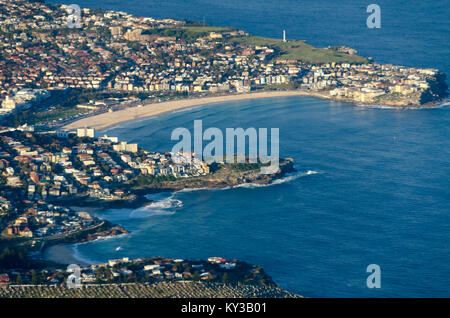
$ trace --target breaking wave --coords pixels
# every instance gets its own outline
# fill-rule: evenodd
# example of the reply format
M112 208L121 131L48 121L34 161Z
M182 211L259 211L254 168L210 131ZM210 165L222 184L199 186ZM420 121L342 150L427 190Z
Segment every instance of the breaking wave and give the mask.
M418 110L442 108L449 106L450 106L450 102L444 102L428 107L415 106L401 107L397 106L381 105L372 105L356 104L357 107L364 108L386 109L403 110Z
M175 199L171 197L165 199L153 202L146 206L146 208L157 209L167 209L178 208L183 207L183 204L181 200Z
M89 265L99 263L98 261L85 257L79 250L79 246L83 243L77 243L72 246L71 246L73 258L82 263L89 264Z
M130 234L124 233L117 235L113 235L101 237L96 238L95 240L83 242L76 243L72 245L67 246L71 251L73 258L84 264L96 264L101 263L101 261L96 259L86 257L80 252L79 247L83 246L84 245L92 244L94 242L98 242L110 240L114 239L115 240L122 238L129 235Z
M282 178L278 179L275 180L268 184L259 184L251 183L243 184L232 187L233 188L248 188L267 187L280 184L281 184L292 181L296 179L310 175L316 174L320 173L318 171L310 170L309 170L305 172L296 172L292 174L290 174Z
M131 212L130 217L135 218L145 217L159 215L171 215L175 214L175 209L183 207L183 202L180 200L174 198L174 194L168 193L160 193L156 194L152 194L145 196L150 200L154 200L147 205L134 210Z
M269 185L279 184L292 181L293 180L310 175L318 174L320 172L312 170L309 170L305 172L298 172L280 179L275 180L270 184Z
M450 106L450 102L444 102L440 104L439 103L438 107L441 108Z
M372 105L366 104L356 104L357 107L366 108L384 109L393 109L397 110L410 109L418 109L421 107L403 107L384 105L375 105L377 104Z
M319 171L309 170L305 172L297 172L289 174L282 178L275 180L268 184L247 183L234 186L230 186L221 188L197 188L185 189L177 191L177 193L189 192L200 191L220 191L232 189L237 188L250 188L267 187L288 182L306 176L320 173Z

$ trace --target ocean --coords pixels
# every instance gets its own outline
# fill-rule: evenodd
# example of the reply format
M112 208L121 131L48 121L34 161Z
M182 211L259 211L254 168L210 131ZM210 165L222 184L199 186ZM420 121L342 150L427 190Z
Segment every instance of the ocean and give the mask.
M139 145L148 150L169 151L173 145L169 135L177 127L193 128L193 120L202 119L204 127L280 128L280 155L294 158L299 172L269 186L245 186L222 190L199 190L153 195L154 204L143 208L100 211L97 215L127 228L132 234L75 245L76 256L92 262L102 262L112 258L160 256L182 258L204 258L218 256L262 265L279 285L307 297L450 297L450 163L450 129L449 108L399 110L390 108L368 107L298 96L231 102L199 107L120 124L104 132ZM355 48L362 55L373 57L378 62L413 66L438 68L450 75L450 48L448 44L450 7L443 1L430 2L412 1L377 1L381 8L382 29L371 30L366 27L366 4L359 1L278 1L274 2L222 0L198 1L78 0L80 6L120 10L146 16L200 20L216 25L232 25L257 35L279 37L285 28L289 38L304 39L316 46L345 45ZM381 289L366 288L366 266L377 263L381 269Z

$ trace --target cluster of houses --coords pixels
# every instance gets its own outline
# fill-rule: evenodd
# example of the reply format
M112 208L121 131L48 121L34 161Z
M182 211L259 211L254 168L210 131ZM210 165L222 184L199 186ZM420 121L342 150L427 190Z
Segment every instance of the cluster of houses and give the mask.
M380 101L385 103L400 102L403 104L420 104L420 99L423 93L431 90L431 82L435 80L441 73L436 69L426 69L396 66L388 64L382 65L377 63L363 64L359 65L346 63L328 63L322 65L312 66L309 71L302 79L301 88L309 90L329 92L329 96L339 99L345 99L365 103Z
M223 258L215 257L208 258L208 261L192 261L180 259L167 259L159 257L150 259L139 259L131 260L127 257L119 259L110 260L105 264L100 264L92 265L88 268L84 270L89 273L82 273L82 281L89 282L95 274L95 271L101 268L107 269L103 280L114 279L122 276L129 277L131 276L143 278L146 280L159 280L163 279L168 280L181 280L194 278L207 281L211 281L215 280L225 272L232 271L238 267L244 265L237 261L229 261Z
M5 216L11 208L11 202L9 200L2 196L0 196L0 216Z
M364 64L333 63L309 64L297 59L277 59L276 47L254 45L238 40L249 36L245 32L230 28L204 29L187 24L183 21L138 17L122 12L81 9L81 28L71 29L67 26L68 13L66 5L48 5L38 2L0 0L0 30L8 35L0 40L0 97L4 101L3 110L13 106L11 94L26 87L51 90L56 89L76 88L152 94L179 93L204 93L247 92L254 88L283 87L287 84L294 84L306 90L325 92L329 97L363 102L400 100L401 104L416 103L423 93L432 90L429 84L439 73L433 69L419 69L372 63ZM357 51L344 47L337 47L338 52L352 55ZM82 106L92 110L98 106L90 104Z
M301 70L298 66L268 61L275 51L267 47L259 47L249 48L240 44L233 44L231 40L222 50L223 42L211 34L217 34L212 31L209 35L199 38L194 42L179 43L181 40L172 39L162 47L157 46L153 51L143 50L133 53L138 63L131 67L118 73L111 81L107 83L107 88L125 91L152 93L156 92L201 93L207 92L212 93L221 93L233 91L238 92L248 92L253 86L285 84L290 82L293 78L297 78ZM242 35L237 31L223 31L223 40ZM167 60L162 67L158 58L162 53ZM210 56L204 56L203 51L215 52Z
M10 280L9 279L9 275L6 273L2 274L0 274L0 286L4 286L9 284Z
M96 225L97 221L83 214L74 213L48 203L60 200L72 201L78 198L90 198L96 200L127 200L132 196L126 188L124 184L140 176L182 178L209 174L209 167L206 163L195 158L190 154L182 153L178 154L168 153L150 152L139 149L136 143L119 142L118 138L105 135L95 139L94 129L82 128L72 132L65 131L51 132L37 132L9 129L0 136L0 173L2 186L15 191L5 191L0 193L1 212L6 215L9 210L16 210L19 203L21 212L27 210L11 221L7 229L7 234L22 237L37 237L50 236L59 233L69 233L75 230Z
M9 224L6 228L6 234L10 237L19 237L39 239L56 239L94 227L101 224L101 220L91 217L88 213L82 212L74 212L69 209L39 201L29 201L24 203L30 207L23 213Z
M109 11L100 13L89 9L82 9L82 27L73 32L62 35L51 31L66 29L67 16L66 7L49 5L37 2L0 0L0 5L7 9L0 12L0 29L11 34L0 41L0 48L3 59L0 59L0 93L5 99L15 89L33 86L43 89L54 89L71 87L93 89L107 88L122 91L147 92L227 92L231 90L242 91L249 90L251 85L280 84L289 82L291 77L297 75L299 69L276 63L266 63L274 53L273 49L266 47L250 47L230 41L222 48L224 40L246 35L243 31L230 29L204 33L190 40L159 34L147 34L156 29L161 31L185 27L185 22L168 19L143 18L120 12Z
M256 277L261 274L257 267L238 261L229 261L220 257L221 262L211 261L209 258L208 261L195 260L171 259L159 257L130 260L127 256L119 259L110 260L106 263L92 265L81 268L80 273L80 284L105 283L111 283L128 281L151 282L155 282L163 280L170 281L197 280L207 281L211 282L218 281L222 282L225 273L231 274L235 271L240 271L233 276L243 279ZM38 275L45 278L38 283L53 284L63 283L67 277L71 272L64 269L46 269L43 275ZM31 283L31 275L25 271L21 273L16 270L9 275L6 273L0 275L0 285L5 285L11 283L16 283L16 277L20 275L20 279L22 283Z

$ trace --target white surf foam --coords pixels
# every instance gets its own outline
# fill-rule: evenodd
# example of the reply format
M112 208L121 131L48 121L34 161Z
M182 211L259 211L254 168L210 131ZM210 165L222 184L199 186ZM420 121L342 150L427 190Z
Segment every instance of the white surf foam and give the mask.
M121 233L123 234L116 235L112 235L99 237L94 240L90 241L83 242L81 243L76 243L79 245L86 244L92 242L100 241L104 241L112 239L117 239L128 235L128 233Z
M271 183L269 185L281 184L284 183L289 182L296 179L310 175L318 174L320 172L312 170L307 170L309 171L297 173L290 175L287 176L283 178L275 180Z
M321 173L313 170L309 170L304 172L296 172L292 174L289 174L282 178L275 180L268 184L246 183L234 186L230 186L221 188L199 188L185 189L177 191L177 193L189 192L198 191L220 191L238 188L253 188L266 187L280 184L284 183L289 182L298 178L304 177L306 176Z
M177 191L177 193L189 192L200 191L220 191L238 188L253 188L266 187L284 183L289 182L298 178L320 173L319 171L309 170L305 172L298 172L291 174L289 174L283 178L277 179L268 184L247 183L234 186L230 186L221 188L197 188L185 189Z
M403 107L384 105L372 105L356 104L357 107L364 108L386 109L403 110L421 110L432 109L441 108L445 107L450 106L450 102L442 102L444 103L433 105L435 106L427 107L408 107Z
M450 106L450 102L445 102L436 106L439 108L441 108L445 107Z
M178 109L179 110L174 110L169 113L173 114L176 114L186 112L192 111L193 110L202 108L205 105L196 105L194 106L189 107Z
M408 109L418 109L418 107L408 107L408 108L392 106L384 105L372 105L356 104L357 107L366 108L384 109L395 109L399 110Z
M175 199L171 197L165 199L153 202L146 206L146 208L155 209L167 209L178 208L183 206L183 204L181 200Z
M93 259L90 259L86 257L79 252L78 247L84 243L79 243L71 246L73 252L72 256L73 254L74 259L86 264L97 264L101 262L99 262ZM87 243L86 241L85 243Z
M305 172L298 172L291 174L279 179L277 179L268 184L259 184L251 183L239 185L234 187L235 188L248 188L267 187L277 185L292 181L296 179L310 175L316 174L320 173L318 172L319 171L309 170Z
M147 205L134 210L131 212L130 217L136 218L143 217L147 217L157 215L171 215L175 214L175 209L183 207L183 202L180 200L174 198L175 193L169 193L165 192L167 193L152 194L145 196L150 200L155 200Z
M210 188L187 188L177 191L177 193L190 192L192 192L204 190L208 190Z

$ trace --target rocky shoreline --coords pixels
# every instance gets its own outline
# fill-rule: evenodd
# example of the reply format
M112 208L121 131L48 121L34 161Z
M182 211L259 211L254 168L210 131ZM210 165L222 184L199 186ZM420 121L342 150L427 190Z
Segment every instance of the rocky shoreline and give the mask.
M252 99L281 97L300 96L308 96L335 101L350 103L367 106L377 105L381 107L385 106L396 107L400 109L417 108L431 108L447 101L444 97L440 98L434 98L421 104L419 99L416 103L406 104L402 101L391 101L387 100L377 103L366 103L349 98L333 96L331 96L329 91L312 91L296 89L290 89L286 90L265 90L248 93L232 93L195 98L177 99L161 102L154 102L113 112L107 112L86 117L82 119L65 122L64 129L74 129L82 127L90 127L98 130L102 130L126 121L155 116L161 114L181 109L231 101L236 101ZM446 92L440 92L445 96Z
M66 265L49 267L44 270L46 275L53 278L49 280L40 279L35 275L34 281L29 279L21 280L28 275L23 272L19 280L17 273L11 272L9 282L4 288L0 288L0 298L44 298L51 297L62 298L69 297L73 298L110 297L159 297L163 298L172 297L210 297L214 298L231 297L266 297L283 298L302 297L284 289L277 285L261 266L237 260L229 260L219 257L210 257L205 260L175 259L159 257L132 259L125 258L110 260L106 263L96 264L90 264L76 260L70 254L69 246L56 246L49 253L58 253L64 264L80 264L80 288L69 288L67 284L70 274L66 269Z
M305 95L327 100L332 101L354 104L361 106L368 107L378 107L382 108L384 107L388 108L405 109L430 108L434 108L438 107L443 104L447 103L449 100L445 98L441 98L431 101L422 104L420 103L405 104L400 101L392 101L386 100L382 103L366 102L357 101L350 98L341 97L335 96L331 96L327 90L323 92L311 92Z
M167 181L156 184L147 185L133 188L135 194L152 193L174 191L178 191L186 189L219 188L224 188L233 187L245 184L252 184L267 185L274 181L274 180L282 178L288 174L297 171L294 167L294 161L290 158L285 159L280 159L279 168L278 172L271 174L261 174L259 168L246 171L239 171L234 169L229 165L221 165L218 170L210 174L204 176L192 178L188 178L184 180L171 181ZM147 192L152 189L154 191Z
M208 189L233 187L245 184L250 184L267 185L276 180L296 171L294 167L294 160L290 158L280 159L279 167L279 171L273 174L260 174L260 168L243 171L233 170L230 165L220 165L217 171L204 176L188 178L184 180L169 181L132 188L132 199L122 200L106 201L92 199L92 200L69 199L63 202L76 212L85 212L92 213L99 209L139 208L153 202L145 195L164 192L171 192L180 191L186 189ZM55 245L81 243L95 240L104 237L109 237L131 233L123 227L102 219L102 225L92 230L83 231L57 240L48 241L45 249ZM40 254L45 255L45 250Z
M100 226L94 229L81 231L65 237L57 239L51 240L46 240L42 246L39 252L40 258L51 261L54 261L46 256L49 249L56 246L60 246L70 244L77 244L96 240L100 238L111 237L124 234L128 234L131 233L121 226L117 225L103 219ZM76 259L73 256L72 259Z

